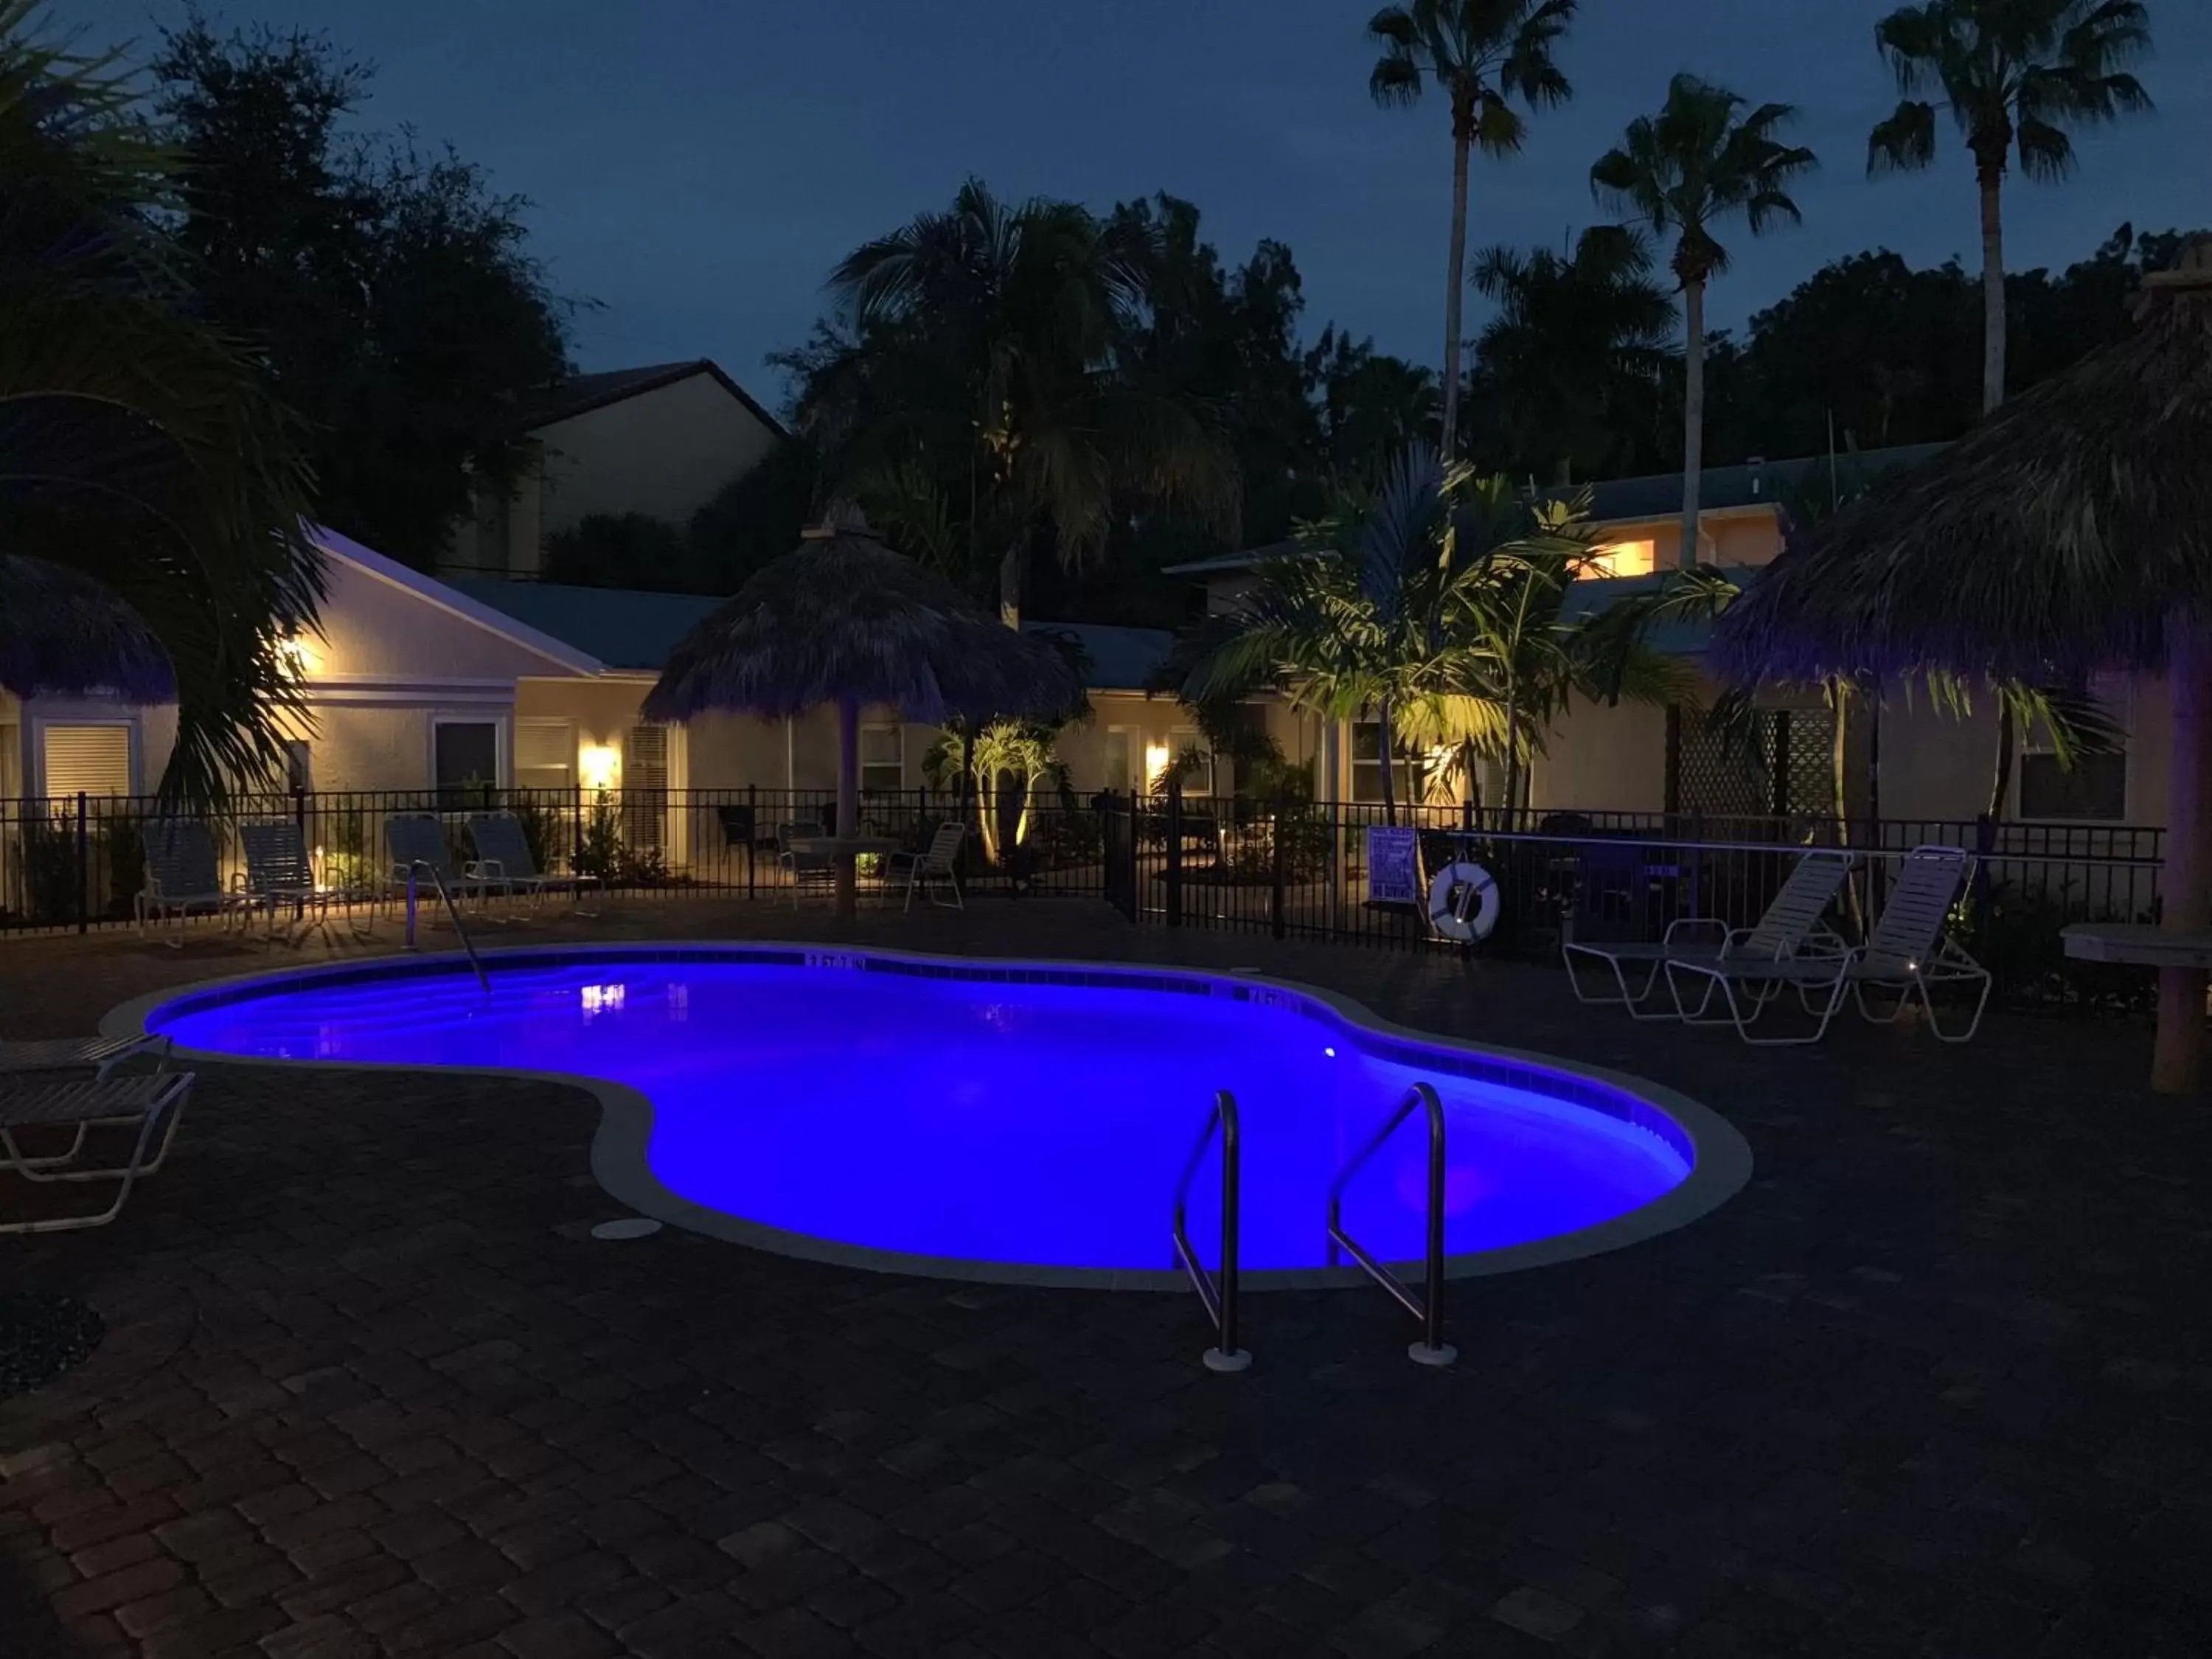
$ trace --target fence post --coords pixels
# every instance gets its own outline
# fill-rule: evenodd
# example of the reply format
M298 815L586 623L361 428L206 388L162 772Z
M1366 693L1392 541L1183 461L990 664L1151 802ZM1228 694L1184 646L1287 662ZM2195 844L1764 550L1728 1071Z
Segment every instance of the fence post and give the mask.
M1179 780L1170 777L1166 805L1166 926L1180 927L1182 917L1182 801Z
M1288 804L1287 797L1279 797L1276 804L1271 826L1272 878L1270 925L1272 937L1279 940L1286 937L1285 830Z
M77 884L77 930L82 935L88 931L89 908L89 875L88 802L86 792L81 790L76 793L76 857Z
M746 896L750 901L756 896L756 871L760 830L758 813L758 788L757 784L748 784L746 819L750 828L745 852L747 868Z

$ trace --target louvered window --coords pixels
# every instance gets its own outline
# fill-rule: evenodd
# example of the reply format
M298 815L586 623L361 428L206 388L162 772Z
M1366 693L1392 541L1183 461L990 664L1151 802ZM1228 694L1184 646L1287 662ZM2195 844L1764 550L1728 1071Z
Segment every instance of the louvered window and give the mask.
M46 726L43 728L42 751L46 793L51 798L72 797L80 792L90 796L121 796L131 793L130 726L118 723Z

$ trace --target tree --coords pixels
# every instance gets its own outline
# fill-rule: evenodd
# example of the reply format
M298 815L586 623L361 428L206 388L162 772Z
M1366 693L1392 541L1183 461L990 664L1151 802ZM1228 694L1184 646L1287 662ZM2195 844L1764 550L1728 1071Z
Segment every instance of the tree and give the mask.
M1462 327L1470 149L1478 146L1489 156L1517 155L1525 142L1526 120L1511 101L1516 98L1530 110L1555 106L1571 97L1571 85L1553 60L1554 49L1575 16L1578 0L1409 0L1379 10L1368 24L1369 39L1384 49L1370 76L1370 92L1378 105L1408 106L1418 100L1426 81L1434 80L1449 101L1454 149L1453 195L1445 309L1445 339L1440 447L1447 459L1455 454L1462 343Z
M1380 479L1394 459L1413 444L1435 444L1439 434L1437 379L1433 370L1376 350L1371 338L1357 341L1331 325L1304 357L1304 374L1317 423L1320 455L1328 476L1339 490L1358 481Z
M830 279L845 313L799 358L784 360L803 375L799 423L821 442L843 488L860 495L884 473L917 465L942 499L943 514L968 526L971 564L995 559L1002 618L1018 623L1032 552L1046 545L1069 568L1094 560L1107 544L1118 505L1130 498L1188 504L1217 523L1233 523L1237 487L1233 459L1213 410L1130 367L1121 349L1137 322L1150 246L1109 229L1077 204L1042 199L1010 206L970 179L945 213L928 213L848 254Z
M426 565L443 550L451 524L472 508L476 477L510 480L526 454L518 404L568 374L566 310L527 249L522 198L495 193L483 171L447 149L418 150L410 135L384 143L340 131L366 97L374 71L312 33L262 29L220 38L198 16L166 40L152 70L173 141L188 157L172 230L200 269L199 295L210 319L259 345L285 398L307 419L319 519L410 562Z
M1626 696L1667 700L1688 695L1689 674L1644 648L1643 623L1677 596L1656 591L1621 607L1573 619L1565 614L1565 595L1593 559L1584 502L1527 501L1508 478L1443 466L1433 451L1417 445L1401 456L1373 499L1348 501L1338 519L1310 527L1306 550L1266 559L1236 611L1201 624L1181 650L1182 699L1203 709L1270 686L1303 710L1330 720L1376 720L1386 819L1395 823L1395 760L1402 743L1429 752L1458 750L1504 764L1510 803L1517 797L1523 764L1572 692L1609 701Z
M1510 459L1513 472L1539 472L1560 483L1632 475L1649 455L1678 313L1666 291L1650 276L1653 261L1648 240L1633 228L1602 225L1583 232L1570 254L1492 246L1477 258L1472 281L1500 309L1475 342L1474 393L1499 441L1494 452Z
M306 719L285 647L315 625L321 558L303 533L310 482L298 423L276 395L264 366L204 319L198 284L205 275L153 229L176 205L177 158L139 115L135 88L109 59L90 59L33 40L35 0L0 0L0 489L9 554L62 565L101 584L146 623L170 660L178 708L178 736L161 788L170 800L206 806L274 775L282 765L283 733ZM40 626L37 618L10 615L10 626Z
M2006 301L2001 195L2011 156L2016 149L2023 174L2032 180L2062 180L2075 164L2069 125L2091 125L2151 107L2148 94L2124 66L2149 50L2147 8L2138 0L1930 0L1893 11L1876 26L1877 47L1895 74L1903 100L1869 137L1869 173L1923 168L1935 160L1936 104L1917 94L1938 89L1973 159L1979 188L1984 307L1982 412L1995 410L2006 398Z
M1676 238L1672 263L1684 296L1686 357L1684 420L1684 501L1680 563L1686 568L1697 563L1704 426L1705 293L1709 279L1728 269L1729 252L1712 233L1718 222L1741 214L1755 236L1780 222L1797 222L1802 216L1787 189L1818 164L1811 150L1782 144L1774 136L1795 114L1790 106L1769 102L1738 118L1746 100L1732 92L1686 74L1673 77L1666 102L1656 116L1639 118L1629 125L1621 145L1601 157L1590 169L1593 190L1601 202L1640 218L1659 235Z

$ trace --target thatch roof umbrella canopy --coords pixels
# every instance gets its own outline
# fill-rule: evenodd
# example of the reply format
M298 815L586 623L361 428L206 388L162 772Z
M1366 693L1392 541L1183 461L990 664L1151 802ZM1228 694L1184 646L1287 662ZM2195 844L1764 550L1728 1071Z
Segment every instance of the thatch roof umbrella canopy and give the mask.
M1925 465L1886 480L1860 503L1796 540L1719 621L1713 646L1716 666L1740 682L1916 674L1929 670L2045 682L2101 668L2166 673L2173 695L2173 759L2162 918L2168 931L2200 936L2209 929L2206 836L2212 834L2212 241L2198 241L2179 270L2149 276L2138 331L1999 410L1970 435ZM2204 975L2162 969L2157 1088L2194 1088L2203 1038Z
M707 710L743 711L773 719L792 717L825 702L837 708L840 745L838 835L850 838L858 830L858 720L866 704L891 704L908 720L932 724L950 717L1055 716L1079 705L1082 693L1064 655L1051 644L1004 627L941 578L894 550L854 519L834 516L797 550L766 566L678 645L644 707L648 718L681 721ZM838 860L839 913L850 915L854 904L853 857L847 852Z
M151 630L137 613L100 582L70 568L12 554L0 554L0 684L21 696L77 696L108 690L135 702L155 703L170 701L177 694L170 659Z

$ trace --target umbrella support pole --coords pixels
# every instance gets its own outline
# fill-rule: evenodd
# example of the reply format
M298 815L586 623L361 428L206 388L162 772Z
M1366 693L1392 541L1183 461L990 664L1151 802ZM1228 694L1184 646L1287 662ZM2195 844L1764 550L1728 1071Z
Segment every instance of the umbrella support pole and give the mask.
M2168 652L2172 747L2166 854L2160 894L2160 928L2175 936L2201 935L2212 922L2212 858L2208 858L2208 837L2212 837L2212 632L2202 620L2176 617L2169 625ZM2158 1019L2152 1082L2154 1092L2190 1096L2200 1088L2206 1037L2207 972L2199 967L2165 966L2159 969Z

